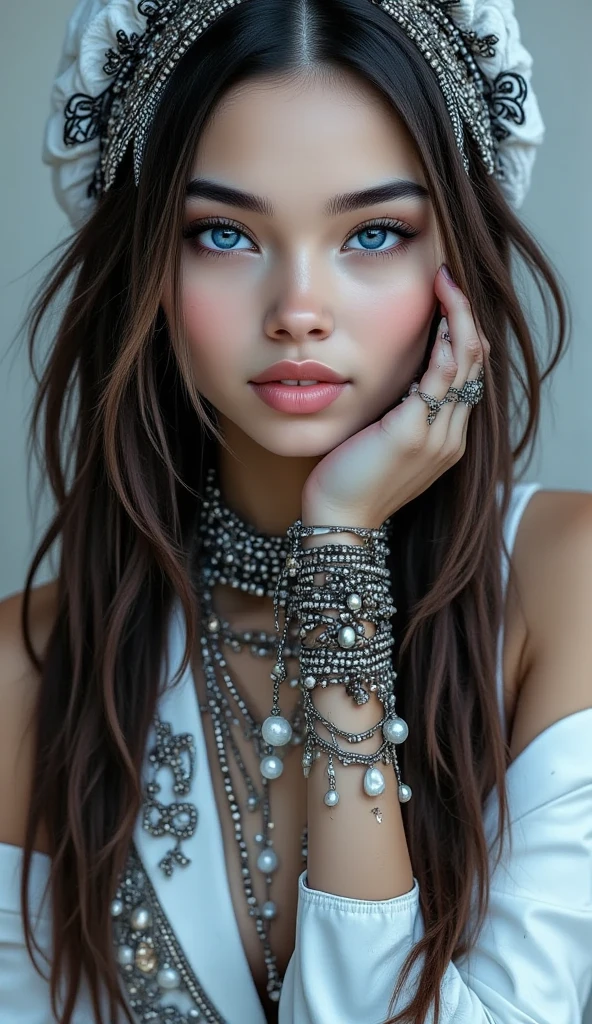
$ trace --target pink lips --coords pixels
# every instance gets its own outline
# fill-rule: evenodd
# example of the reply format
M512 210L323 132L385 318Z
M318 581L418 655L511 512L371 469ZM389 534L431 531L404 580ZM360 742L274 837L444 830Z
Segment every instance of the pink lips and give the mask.
M251 379L251 383L260 384L271 382L279 382L283 380L313 380L323 383L327 382L337 384L346 383L346 378L324 364L311 360L307 360L299 363L289 360L282 360L269 367L257 376Z
M277 411L294 414L315 413L321 411L333 403L348 386L347 382L338 384L330 383L320 383L316 385L301 386L295 385L284 385L276 381L261 384L250 382L250 386L266 404ZM304 379L318 379L312 376ZM287 377L283 379L300 379Z
M319 412L336 400L350 382L330 367L312 360L308 360L298 363L288 360L283 360L266 369L248 383L266 404L277 411L295 414ZM299 381L314 380L318 384L301 386L281 384L281 380L295 380Z

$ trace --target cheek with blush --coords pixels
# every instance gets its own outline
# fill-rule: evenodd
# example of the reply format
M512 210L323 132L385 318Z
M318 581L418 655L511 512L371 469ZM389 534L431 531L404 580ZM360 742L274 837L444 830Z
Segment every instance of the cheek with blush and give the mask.
M433 290L422 281L409 285L393 295L376 300L365 312L357 326L357 337L364 338L365 357L363 361L364 383L375 399L372 404L377 409L384 410L394 403L408 387L424 356L430 328L436 307Z
M240 378L242 363L248 350L247 340L243 335L248 318L245 314L245 303L235 295L226 292L224 301L220 301L219 296L203 289L184 292L182 303L188 343L197 386L211 401L215 401L220 387L232 387L233 380Z

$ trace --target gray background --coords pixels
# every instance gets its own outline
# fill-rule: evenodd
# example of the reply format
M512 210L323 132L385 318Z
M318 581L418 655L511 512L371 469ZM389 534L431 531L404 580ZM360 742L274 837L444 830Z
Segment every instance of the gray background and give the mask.
M0 260L1 329L0 370L0 597L23 588L26 565L48 515L48 505L35 499L36 476L27 487L25 452L26 419L33 392L24 346L8 348L42 268L32 268L69 229L51 193L49 170L40 161L41 140L48 109L48 94L61 48L66 19L73 7L73 0L52 0L51 5L35 0L19 0L19 4L3 1L0 46L0 86L2 98L0 136L4 141L2 165ZM592 237L592 158L590 44L592 37L592 5L589 0L562 0L561 6L545 0L516 0L524 41L535 57L535 83L547 128L547 138L537 160L532 188L521 214L567 283L574 315L574 333L570 352L555 373L545 396L543 423L535 460L525 476L552 488L592 490L591 423L588 400L592 368L592 345L587 317L590 288L590 241ZM55 573L48 564L36 579L40 583ZM586 1016L586 1024L592 1024L592 1003Z

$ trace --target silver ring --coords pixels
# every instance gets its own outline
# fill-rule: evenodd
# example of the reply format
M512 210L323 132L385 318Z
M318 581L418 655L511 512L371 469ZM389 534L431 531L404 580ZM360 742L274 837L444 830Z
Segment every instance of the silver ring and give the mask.
M441 400L436 399L435 397L419 390L419 386L417 382L413 382L409 389L409 394L418 394L421 399L428 405L429 411L427 419L427 423L431 426L435 420L440 409L444 405L449 403L454 400L446 396Z
M446 404L453 402L461 402L471 407L476 406L482 400L484 393L484 370L482 366L477 380L469 380L460 388L450 387L445 397L441 400L419 390L419 385L418 381L413 381L409 388L408 393L403 400L411 394L417 394L428 405L429 411L427 423L430 427L435 420L440 409Z
M484 393L484 369L482 366L477 380L467 380L463 386L459 389L454 387L448 388L447 397L451 396L447 401L461 402L470 407L475 407L482 400Z

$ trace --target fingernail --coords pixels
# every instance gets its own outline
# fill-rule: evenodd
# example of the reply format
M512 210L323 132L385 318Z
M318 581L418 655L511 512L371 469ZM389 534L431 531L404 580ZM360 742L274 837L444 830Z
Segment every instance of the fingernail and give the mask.
M457 287L456 283L454 279L448 266L444 263L440 266L443 274L447 280L453 287Z

